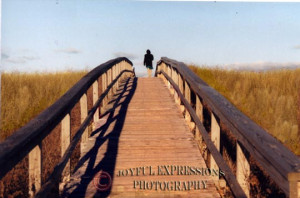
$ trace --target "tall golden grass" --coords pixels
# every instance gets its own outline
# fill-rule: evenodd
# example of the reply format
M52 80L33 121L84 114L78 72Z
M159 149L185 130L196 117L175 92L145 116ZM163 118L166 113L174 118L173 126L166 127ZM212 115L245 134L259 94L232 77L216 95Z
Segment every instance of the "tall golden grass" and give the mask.
M199 67L191 64L190 68L212 87L218 91L244 113L290 149L291 151L300 156L300 147L299 143L300 139L299 129L300 125L300 69L290 70L278 70L262 72L238 71L227 70L215 68ZM298 114L298 122L297 119L297 112Z
M70 71L69 72L51 73L35 73L31 74L23 73L2 73L1 102L1 126L0 141L2 141L16 130L24 125L34 117L53 103L60 97L70 88L83 76L88 72L84 71L74 72ZM28 159L26 156L22 161L17 164L11 171L7 173L5 177L0 180L0 197L28 197ZM60 152L58 142L60 142L60 124L42 141L42 156L43 160L42 181L44 182L60 159ZM75 114L71 114L72 123L76 124L76 114L78 118L78 113L75 112ZM71 131L73 136L76 130L76 126L72 126ZM78 156L78 152L71 156L73 161ZM74 109L79 109L75 107Z
M70 72L50 73L3 73L1 79L2 80L1 87L1 127L0 140L4 140L8 136L14 131L24 125L30 120L53 103L77 82L81 77L87 73L86 71L80 71L76 72L68 71Z

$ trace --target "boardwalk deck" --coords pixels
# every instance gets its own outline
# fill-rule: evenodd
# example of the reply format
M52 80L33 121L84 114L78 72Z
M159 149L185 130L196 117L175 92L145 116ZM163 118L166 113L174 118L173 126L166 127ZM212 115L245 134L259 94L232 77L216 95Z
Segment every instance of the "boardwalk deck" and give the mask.
M201 168L206 168L205 163L200 153L197 145L184 119L167 88L159 78L133 78L123 83L117 93L112 99L108 107L108 113L97 123L98 129L94 131L83 149L83 154L70 181L65 187L63 194L64 197L151 197L220 197L214 185L213 177L209 176L195 175L185 175L184 171L182 172L175 171L173 175L158 175L159 171L158 166L162 168L160 173L166 173L165 165L173 166L173 168L180 166L191 166ZM107 191L99 191L95 186L94 176L100 171L105 171L112 177L112 187ZM130 176L131 172L127 170L128 176L119 176L119 171L137 167L145 167L145 176L142 169L138 177L134 171L134 176ZM142 181L154 182L151 191L144 186ZM190 183L193 181L205 181L207 186L203 190L203 183ZM164 182L169 183L169 189L164 189ZM189 184L192 184L190 191L185 184ZM150 166L154 175L150 175ZM133 187L136 182L136 188ZM161 188L159 183L156 182L161 182Z

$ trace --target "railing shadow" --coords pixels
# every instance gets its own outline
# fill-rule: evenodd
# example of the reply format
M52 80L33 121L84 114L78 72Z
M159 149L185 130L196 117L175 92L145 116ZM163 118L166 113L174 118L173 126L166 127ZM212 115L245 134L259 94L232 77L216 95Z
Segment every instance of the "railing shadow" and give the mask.
M87 152L80 160L74 170L74 172L84 165L88 161L85 173L81 176L79 185L75 186L68 187L74 189L71 194L65 194L62 196L71 197L78 197L79 194L82 195L86 194L88 186L92 181L97 173L104 171L108 173L111 177L112 183L114 178L114 173L116 161L118 150L119 138L123 128L127 110L129 104L131 100L136 89L137 83L137 78L131 78L124 83L124 87L121 93L117 94L114 100L115 103L110 111L110 113L106 123L101 127L92 133L92 136L99 134L95 141L95 143L90 151ZM97 164L97 155L100 148L107 140L107 149L101 161ZM107 191L99 191L93 196L98 197L105 197L109 196L111 192L111 187ZM109 127L114 121L115 123L113 129L107 134ZM115 109L120 105L120 109L116 115ZM126 97L123 102L120 102L122 98L124 98L126 92ZM65 193L66 191L69 189L65 189ZM91 197L93 195L87 195Z

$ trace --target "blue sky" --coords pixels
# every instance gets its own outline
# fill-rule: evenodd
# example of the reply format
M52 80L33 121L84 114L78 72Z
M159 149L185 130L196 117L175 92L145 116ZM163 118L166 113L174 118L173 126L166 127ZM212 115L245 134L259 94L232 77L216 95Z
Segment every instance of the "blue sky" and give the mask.
M61 0L2 0L2 12L1 65L3 71L24 71L28 72L41 71L73 70L90 69L110 59L120 56L126 56L133 61L136 71L141 72L145 70L142 64L146 49L150 49L155 58L155 63L164 56L188 63L193 63L199 65L223 65L227 67L241 65L253 65L258 67L262 65L271 64L282 66L291 65L300 65L300 3L208 2L173 2L145 1L77 0L73 1Z

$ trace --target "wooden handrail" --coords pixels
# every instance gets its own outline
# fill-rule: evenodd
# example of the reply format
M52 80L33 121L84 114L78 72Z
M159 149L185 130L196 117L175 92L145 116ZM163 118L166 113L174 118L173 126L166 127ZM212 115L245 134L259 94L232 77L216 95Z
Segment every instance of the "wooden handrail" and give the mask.
M117 79L125 72L126 72L129 66L132 68L132 64L131 61L124 57L113 59L102 64L92 70L82 78L59 99L52 105L42 112L23 127L19 129L0 144L0 179L4 177L7 172L8 172L30 152L39 145L46 136L67 116L75 105L93 84L97 81L100 76L107 73L107 83L111 84L106 88L110 90L113 84L118 83ZM95 111L90 112L88 118L92 113L94 114L97 108L95 108ZM117 64L120 67L116 67Z
M47 196L53 187L59 183L61 175L67 163L71 156L71 155L80 139L86 128L89 124L93 117L97 109L103 100L109 92L117 82L124 72L132 72L134 71L127 70L123 70L112 82L107 88L101 95L93 107L90 111L88 115L77 131L73 138L64 155L60 161L56 166L54 170L39 192L37 193L35 197L37 198L42 197L40 198L47 197Z
M179 97L189 113L192 117L196 125L201 132L202 136L205 141L207 146L211 153L214 157L219 166L225 173L224 177L227 182L233 185L229 185L229 186L235 197L243 198L247 197L237 181L234 174L233 174L228 165L224 162L223 158L215 146L210 138L208 133L204 127L202 123L196 114L195 110L192 107L181 92L179 88L171 78L163 71L158 71L157 74L163 74L165 78L169 81L178 94Z
M288 176L288 174L294 173L299 174L300 170L300 159L282 144L240 111L219 93L209 86L185 65L184 63L173 60L163 56L157 64L156 73L157 76L162 69L168 75L173 75L173 71L182 78L182 83L186 82L189 87L195 94L198 97L209 107L214 115L230 130L237 140L263 168L274 182L277 184L286 195L290 195Z

